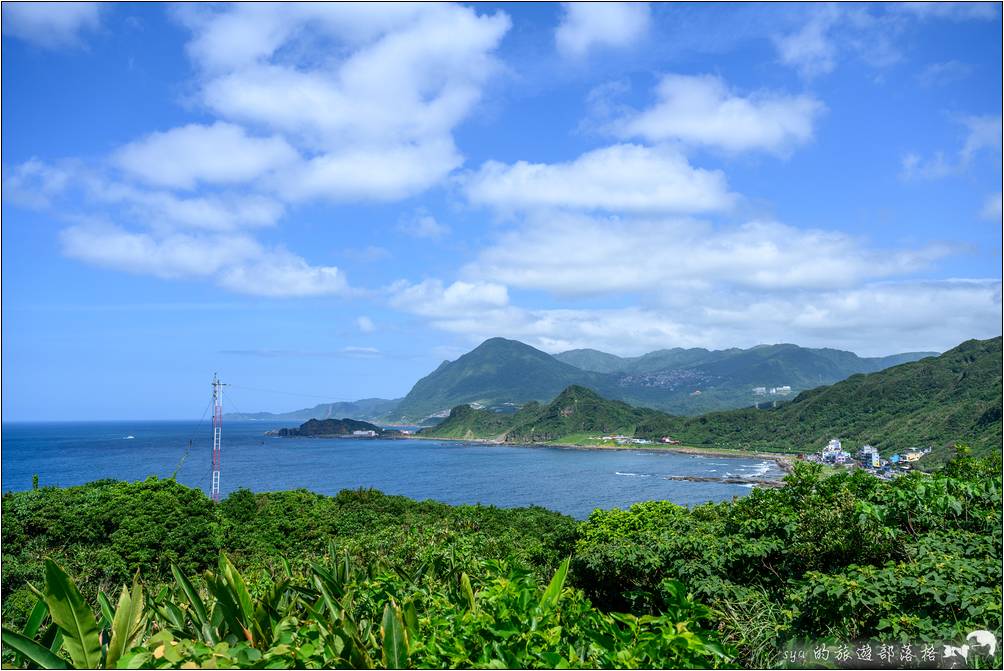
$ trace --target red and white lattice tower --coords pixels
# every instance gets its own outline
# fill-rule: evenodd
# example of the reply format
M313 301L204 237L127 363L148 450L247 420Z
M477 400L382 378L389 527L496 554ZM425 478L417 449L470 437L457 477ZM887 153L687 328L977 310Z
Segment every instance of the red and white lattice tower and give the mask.
M211 487L211 497L214 503L218 503L220 498L221 454L222 422L222 396L224 384L219 381L215 373L212 384L213 394L213 405L214 409L213 418L212 476Z

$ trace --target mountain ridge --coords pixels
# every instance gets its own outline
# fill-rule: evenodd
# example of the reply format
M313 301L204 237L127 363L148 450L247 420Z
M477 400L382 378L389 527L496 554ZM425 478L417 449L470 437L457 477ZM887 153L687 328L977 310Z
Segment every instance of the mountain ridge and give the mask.
M914 447L935 447L935 455L929 463L945 459L955 441L969 443L977 454L984 454L1001 447L1002 338L987 340L969 340L939 356L905 363L872 373L857 374L834 384L803 392L776 408L761 410L750 408L717 412L695 417L680 417L607 399L586 388L569 387L547 405L532 404L509 416L463 406L453 409L444 423L421 432L427 437L490 438L507 442L556 442L582 432L615 432L655 441L668 437L688 445L730 449L805 452L816 452L831 438L838 437L852 450L868 442L885 454Z

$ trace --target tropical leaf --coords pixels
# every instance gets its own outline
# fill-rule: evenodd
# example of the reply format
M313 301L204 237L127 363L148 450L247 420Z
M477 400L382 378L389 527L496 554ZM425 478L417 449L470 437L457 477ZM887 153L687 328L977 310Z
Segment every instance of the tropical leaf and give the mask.
M208 612L202 600L197 591L189 580L176 566L172 564L171 570L174 577L189 603L191 607L191 613L194 621L199 627L203 627L209 623L209 619Z
M220 574L226 581L235 595L235 600L239 607L245 629L250 626L254 619L254 607L245 583L241 575L229 560L225 553L221 551L219 559Z
M106 627L111 625L114 619L114 610L112 607L108 598L103 591L98 590L97 597L102 615L102 622L98 624L102 630Z
M52 651L21 634L2 627L2 641L4 645L14 650L20 655L30 660L43 669L66 669L71 668L66 661L55 655Z
M473 612L476 608L476 604L475 597L469 577L465 571L461 576L460 580L463 593L468 605L468 609Z
M554 607L559 598L566 579L569 566L569 560L567 557L559 567L549 584L542 597L539 606L543 610L547 611Z
M45 566L46 577L44 590L45 600L52 618L63 634L63 644L77 668L97 668L101 659L101 647L98 624L79 591L64 571L50 559L46 559Z
M386 668L391 669L403 669L408 667L407 637L400 609L392 601L385 605L381 627L383 661Z
M142 591L137 576L134 580L132 594L124 585L122 590L112 623L112 635L106 654L106 668L114 668L122 654L137 644L143 630L144 606Z

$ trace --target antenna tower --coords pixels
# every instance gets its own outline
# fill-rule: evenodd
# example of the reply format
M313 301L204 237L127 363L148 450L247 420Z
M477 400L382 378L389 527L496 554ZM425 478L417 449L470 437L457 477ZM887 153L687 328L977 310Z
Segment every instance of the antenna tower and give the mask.
M222 422L222 400L224 383L219 381L218 376L214 373L212 385L213 405L214 409L213 418L212 476L211 485L211 497L214 503L218 503L220 498L221 454Z

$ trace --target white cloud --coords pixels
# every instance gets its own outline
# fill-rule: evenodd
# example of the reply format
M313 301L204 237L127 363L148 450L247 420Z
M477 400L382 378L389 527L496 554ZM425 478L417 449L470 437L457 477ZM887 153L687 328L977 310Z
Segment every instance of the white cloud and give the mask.
M68 227L61 232L61 242L66 255L92 264L142 275L149 275L166 279L214 279L222 287L238 293L275 297L309 296L347 293L349 288L342 273L336 267L316 267L282 249L266 249L253 239L240 235L171 233L166 235L132 232L114 225L85 224Z
M969 131L965 142L960 154L960 159L963 164L968 164L978 153L987 150L1000 156L1002 148L1002 116L974 116L968 117L963 120Z
M161 132L157 132L121 147L113 156L113 162L128 173L156 186L186 189L192 189L200 183L219 184L232 184L250 181L298 159L298 153L280 137L257 138L248 136L243 128L229 123L217 122L209 126L193 124Z
M729 193L723 172L693 168L683 155L669 148L659 149L630 144L620 144L587 152L568 163L536 164L522 161L509 165L493 161L485 162L478 171L461 178L469 201L506 210L542 208L650 212L698 212L726 210L733 204L736 195Z
M972 116L961 119L961 123L967 127L968 131L965 141L956 158L948 158L943 151L935 152L932 157L925 158L914 152L907 153L903 158L901 164L901 178L905 180L922 180L939 179L964 172L978 156L986 152L996 156L998 161L1002 150L1002 116L987 116Z
M312 266L303 259L283 250L268 251L252 262L232 266L224 270L220 278L220 286L235 292L270 297L298 297L348 294L349 288L343 273L335 266Z
M440 280L430 279L416 284L400 281L390 287L391 303L394 307L417 314L429 317L448 317L504 307L509 303L507 287L498 284L487 282L469 282L457 281L445 287Z
M942 86L966 78L972 73L973 69L971 65L955 60L931 63L925 67L917 76L918 81L923 85L929 87Z
M904 60L898 45L907 30L917 22L930 19L967 20L993 20L999 16L997 2L939 2L923 3L889 2L885 3L821 3L794 6L787 16L797 18L798 24L794 29L774 34L773 40L781 62L798 70L804 77L811 78L832 72L842 58L852 54L873 68L885 68ZM929 72L930 77L946 76L950 73Z
M401 222L398 227L398 230L412 237L419 238L436 239L441 238L450 233L450 227L439 222L431 215L425 212L418 212L413 216Z
M980 215L985 219L991 220L1000 223L1002 216L1002 193L998 192L988 196L985 201Z
M913 250L882 250L869 248L861 241L841 233L816 230L804 230L772 222L752 222L736 227L718 227L687 220L630 220L552 213L532 216L521 226L504 234L464 269L464 277L526 289L542 290L561 295L615 295L629 292L673 296L682 292L695 295L725 286L766 291L824 289L856 286L868 279L892 277L922 269L953 250L940 245Z
M463 161L452 140L452 130L471 113L491 75L500 69L492 54L511 24L505 13L481 14L469 7L444 4L395 4L375 6L337 3L309 3L278 6L252 3L228 5L223 10L190 8L180 12L195 35L188 49L200 72L202 100L212 111L228 120L264 127L283 136L312 158L281 175L276 188L288 199L321 198L333 200L396 199L414 195L437 183Z
M242 194L210 194L203 196L180 197L170 192L143 189L120 183L89 179L89 196L100 203L119 205L128 217L146 226L165 228L179 227L221 231L271 226L283 215L285 209L281 204L265 196Z
M289 200L323 199L332 201L387 200L399 200L427 190L463 162L451 139L444 138L420 144L406 144L375 148L371 147L346 148L337 152L321 154L286 171L278 177L276 186L279 193Z
M944 351L971 337L984 338L1000 335L1001 311L1001 284L999 280L945 280L928 282L874 283L848 289L771 295L759 293L706 295L670 308L638 307L595 309L525 309L509 305L438 315L429 322L436 328L463 336L473 344L494 336L516 338L549 352L588 347L623 355L633 355L668 347L747 347L764 343L796 342L804 346L841 347L869 357L907 351Z
M14 36L46 48L57 48L71 46L79 46L81 42L81 33L96 29L100 23L100 4L89 2L12 2L3 4L3 36Z
M580 57L596 46L613 47L623 47L635 45L648 31L650 19L648 5L644 3L594 2L572 2L563 4L564 14L555 34L557 48L565 56Z
M808 95L793 95L764 91L756 92L746 97L733 93L722 79L708 75L701 76L665 75L656 88L657 102L653 107L614 124L614 131L625 137L641 137L653 142L678 141L688 145L703 145L734 152L757 150L781 152L812 140L814 120L825 110L823 103Z
M839 11L833 6L811 7L812 15L799 29L786 35L775 36L775 44L782 62L797 69L804 77L812 77L832 72L836 66L837 47L829 33L839 18Z
M4 200L11 203L32 208L44 208L49 206L53 199L61 195L71 184L73 177L72 169L49 164L33 158L13 167L4 165L2 191Z
M371 333L376 330L376 326L371 318L367 316L358 316L355 321L356 325L360 332L365 333Z

